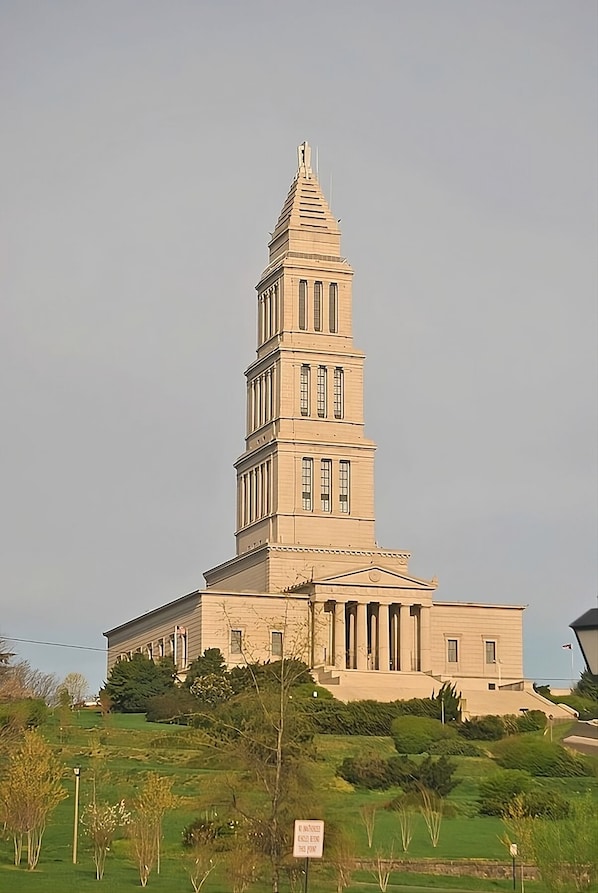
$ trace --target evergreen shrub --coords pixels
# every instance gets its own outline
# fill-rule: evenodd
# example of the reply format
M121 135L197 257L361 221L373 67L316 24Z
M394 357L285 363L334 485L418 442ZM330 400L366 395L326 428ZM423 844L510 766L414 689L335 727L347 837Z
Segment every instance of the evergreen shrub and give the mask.
M431 718L418 716L401 716L392 721L391 728L391 736L398 752L414 754L427 752L432 745L437 741L456 737L457 733L453 726L442 724L439 720Z
M500 766L507 769L521 769L535 776L556 777L575 777L590 776L594 773L590 760L567 750L556 742L551 742L541 737L526 735L509 737L498 742L492 747L497 761Z

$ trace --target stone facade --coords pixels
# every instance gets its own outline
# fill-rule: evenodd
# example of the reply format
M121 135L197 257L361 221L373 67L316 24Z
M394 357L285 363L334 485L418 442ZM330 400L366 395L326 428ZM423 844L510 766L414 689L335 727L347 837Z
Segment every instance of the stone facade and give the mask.
M428 693L446 678L477 692L530 692L523 680L522 607L434 601L437 580L418 580L408 573L409 552L380 549L375 540L374 483L375 444L365 436L363 398L364 354L354 345L352 327L352 269L341 253L340 230L311 167L309 145L298 149L298 168L269 244L269 262L257 285L258 344L256 357L246 370L247 408L245 450L235 463L237 481L236 556L204 573L207 587L108 631L108 666L140 649L151 656L173 655L182 674L188 662L210 647L219 647L229 666L250 659L277 659L283 651L305 659L338 696L390 698ZM495 693L492 712L501 712Z

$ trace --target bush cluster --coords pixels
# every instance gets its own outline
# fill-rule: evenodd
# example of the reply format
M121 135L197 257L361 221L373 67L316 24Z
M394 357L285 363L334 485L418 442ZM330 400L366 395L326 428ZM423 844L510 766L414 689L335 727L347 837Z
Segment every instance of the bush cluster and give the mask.
M515 735L527 732L540 731L546 727L546 717L542 710L531 710L519 715L510 714L501 716L489 715L466 720L457 727L459 734L467 740L483 740L492 741L499 740L509 735Z
M49 713L48 708L43 699L31 698L25 698L8 701L0 705L0 729L9 727L13 727L22 729L29 728L36 728L43 724L47 719Z
M446 796L458 783L452 778L456 767L445 756L435 760L428 756L419 764L407 758L397 755L386 760L378 757L366 756L345 758L338 768L336 774L355 786L371 790L383 790L395 786L401 787L404 792L416 791L424 787L435 792L440 796Z
M457 737L456 729L451 726L441 723L440 720L427 717L411 716L401 716L392 721L390 733L398 753L420 754L419 753L429 752L431 746L439 741Z
M528 817L540 817L552 819L566 818L570 811L570 803L557 792L540 788L528 772L517 769L501 769L489 776L481 782L479 787L480 801L479 811L481 814L503 816L507 814L511 805L515 803L519 814Z
M589 776L593 774L592 765L588 759L570 752L556 742L551 742L540 737L526 736L514 736L498 742L493 748L496 759L499 765L506 769L521 769L534 776L555 777L578 777Z

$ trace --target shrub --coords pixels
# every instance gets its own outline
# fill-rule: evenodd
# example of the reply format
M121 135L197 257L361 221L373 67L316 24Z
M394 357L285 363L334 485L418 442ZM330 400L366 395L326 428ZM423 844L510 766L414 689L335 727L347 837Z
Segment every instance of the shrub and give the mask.
M183 715L191 713L198 708L197 700L186 689L180 688L174 688L169 692L155 696L149 699L146 706L146 719L150 722L186 722Z
M555 742L546 741L543 737L525 736L513 736L497 743L493 748L498 764L507 769L520 769L526 771L535 776L558 777L577 777L593 775L592 766L588 759L574 754Z
M336 774L354 786L372 790L388 788L394 782L390 780L387 761L381 758L369 757L346 757L338 768Z
M541 731L545 729L547 722L546 714L540 710L530 710L520 715L515 717L516 730L521 733L536 731Z
M11 727L17 729L36 728L43 724L47 720L49 712L46 704L43 699L23 698L24 699L15 700L0 704L0 729Z
M452 779L456 766L444 757L434 760L428 757L418 764L406 757L397 755L387 760L376 757L366 756L345 758L337 770L336 774L355 786L371 790L383 790L393 786L400 786L404 792L418 792L423 787L443 797L447 795L458 783Z
M524 815L532 818L539 817L560 820L568 817L571 811L570 804L564 797L557 792L547 790L537 787L522 795L521 801Z
M439 720L425 717L409 716L403 716L393 720L391 727L391 735L398 753L410 753L414 754L426 752L433 743L440 740L457 736L452 726L443 725Z
M509 803L514 797L527 793L533 787L533 779L528 772L517 769L503 769L492 774L482 781L479 786L480 805L479 812L485 815L503 815Z
M483 752L480 747L470 741L463 740L460 736L453 738L448 738L439 740L430 745L428 752L433 755L456 756L481 756Z
M458 731L461 736L468 740L498 740L504 737L506 732L504 723L500 716L489 715L488 716L476 717L470 720L465 720L462 724L458 726Z
M434 761L429 755L421 762L417 768L417 780L403 789L407 791L414 790L419 790L422 786L428 790L435 792L438 796L443 797L447 796L456 786L458 782L453 779L456 766L444 756Z

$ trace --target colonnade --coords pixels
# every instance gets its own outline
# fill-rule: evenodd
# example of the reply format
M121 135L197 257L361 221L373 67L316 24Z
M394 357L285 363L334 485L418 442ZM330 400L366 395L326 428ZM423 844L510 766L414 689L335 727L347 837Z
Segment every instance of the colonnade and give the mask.
M366 602L354 600L345 602L329 601L314 605L314 624L315 661L339 669L415 672L429 672L431 663L430 620L430 605L411 603Z

